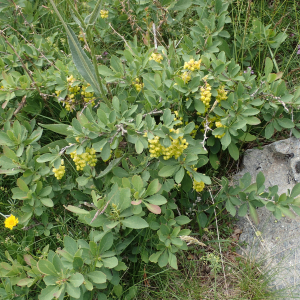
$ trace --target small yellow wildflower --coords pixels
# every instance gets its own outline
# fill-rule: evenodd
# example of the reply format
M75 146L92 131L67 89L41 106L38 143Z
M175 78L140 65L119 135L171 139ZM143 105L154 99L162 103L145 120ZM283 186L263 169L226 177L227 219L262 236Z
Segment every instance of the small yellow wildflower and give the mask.
M189 62L185 62L184 65L184 69L187 69L191 71L200 70L201 59L197 61L193 60L195 59L190 59L190 61Z
M158 63L159 63L163 60L163 56L160 54L152 53L150 58L149 59L149 60L153 60L157 62Z
M106 19L104 18L108 18L108 11L106 10L101 10L100 13L101 18Z
M9 217L5 219L5 227L10 229L10 230L14 229L12 228L17 225L19 221L18 222L18 218L14 217L16 216L10 215Z

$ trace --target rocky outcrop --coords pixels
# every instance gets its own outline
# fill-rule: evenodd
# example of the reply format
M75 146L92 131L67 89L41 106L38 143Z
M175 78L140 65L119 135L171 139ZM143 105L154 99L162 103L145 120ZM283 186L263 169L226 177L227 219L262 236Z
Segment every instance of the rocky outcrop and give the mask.
M300 299L300 217L298 216L294 219L290 219L285 217L278 221L274 217L266 208L259 208L258 213L260 222L258 226L253 223L249 217L240 218L236 225L243 231L240 237L240 242L244 242L240 252L264 263L270 270L270 275L273 276L272 281L273 287L277 289L285 289L289 296L283 299L295 298ZM289 189L291 190L296 183L300 181L300 140L291 137L290 139L282 140L263 147L262 149L251 149L246 151L243 159L242 170L234 176L235 181L248 172L250 173L254 182L257 174L261 171L265 177L265 184L266 188L270 186L278 185L278 194L285 193Z

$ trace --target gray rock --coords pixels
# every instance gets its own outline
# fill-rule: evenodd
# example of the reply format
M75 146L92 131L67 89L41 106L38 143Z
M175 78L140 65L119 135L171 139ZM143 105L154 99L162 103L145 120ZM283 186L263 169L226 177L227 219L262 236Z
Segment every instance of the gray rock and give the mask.
M243 231L240 237L240 242L245 242L243 247L239 251L261 262L271 270L270 273L273 288L284 290L288 296L281 299L300 299L300 216L293 219L285 217L278 221L274 218L273 214L263 207L257 210L260 222L257 227L248 216L239 219L237 226ZM249 171L254 182L257 174L261 171L265 177L265 184L266 188L270 186L278 185L278 194L287 192L288 189L292 189L296 182L300 182L300 141L295 138L291 138L273 143L264 147L260 150L256 149L247 150L244 157L241 171L233 177L237 180Z

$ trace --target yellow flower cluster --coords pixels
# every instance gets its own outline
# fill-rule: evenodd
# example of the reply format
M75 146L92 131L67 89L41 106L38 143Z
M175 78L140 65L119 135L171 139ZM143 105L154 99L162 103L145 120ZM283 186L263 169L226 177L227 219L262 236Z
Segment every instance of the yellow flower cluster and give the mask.
M100 13L101 18L104 18L102 19L108 18L108 13L110 13L106 10L101 10Z
M215 126L218 128L225 127L223 128L227 127L220 122L221 121L216 121L218 122L215 122ZM221 135L215 135L215 137L220 139L226 134L224 133Z
M218 94L216 97L216 101L219 103L221 102L219 101L225 100L229 97L227 97L227 92L224 88L224 85L223 85L217 90Z
M59 180L64 176L65 172L64 160L62 158L61 163L61 164L59 168L58 169L54 168L51 170L54 172L54 176Z
M92 92L86 92L86 90L90 85L88 82L87 85L83 85L82 87L82 91L81 94L83 97L85 103L90 104L93 106L95 105L95 101L96 97L94 97L94 93Z
M132 83L135 88L137 92L140 92L144 86L144 83L140 82L140 79L138 78L136 78L135 81L132 82Z
M65 106L66 110L71 112L76 109L75 108L76 104L80 104L80 99L84 98L83 99L86 104L90 104L93 106L95 105L95 101L96 97L94 97L94 93L92 92L86 92L86 89L91 85L89 84L83 85L82 87L78 85L76 86L72 86L72 84L77 80L72 76L74 75L72 75L67 78L68 86L68 96L64 99L62 101ZM55 92L58 98L61 93L61 91L55 91ZM76 96L81 94L82 98Z
M4 223L5 227L10 229L11 231L13 228L14 227L19 223L18 217L17 219L15 216L11 215L7 218L6 218Z
M162 155L164 160L168 160L174 156L175 159L179 158L179 157L188 146L188 142L182 137L178 137L176 140L171 137L171 146L167 147L162 146L160 143L160 138L156 135L154 138L148 141L149 145L150 158L151 157L155 157L157 158ZM179 133L179 129L175 130L170 128L170 132L173 132L177 134Z
M189 72L186 72L182 73L181 77L180 75L181 78L184 82L186 84L191 80L191 76Z
M205 107L205 113L207 112L210 105L211 97L211 86L207 83L206 82L205 87L201 87L200 100L204 103ZM196 114L201 114L199 113L198 113Z
M200 193L204 188L205 186L204 182L201 181L199 182L195 180L193 182L193 188L196 192Z
M85 152L79 155L75 151L71 153L70 152L71 157L75 163L76 168L78 171L83 169L87 164L92 167L94 167L95 166L97 162L96 155L96 150L93 148L86 148Z
M178 121L179 119L180 123L176 124L176 126L183 124L182 120L184 119L181 117L179 117L179 115L178 111L174 111L175 117L174 116L174 121Z
M184 69L187 69L191 71L200 70L201 59L198 61L193 60L195 59L190 59L190 61L189 62L185 62L184 65Z
M160 54L156 53L152 53L150 58L149 59L149 60L153 60L157 62L158 63L159 63L163 60L163 56Z

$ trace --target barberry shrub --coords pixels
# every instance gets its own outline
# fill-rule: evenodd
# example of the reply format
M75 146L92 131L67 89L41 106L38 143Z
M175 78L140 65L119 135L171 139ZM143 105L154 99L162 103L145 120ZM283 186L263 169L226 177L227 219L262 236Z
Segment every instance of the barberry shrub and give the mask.
M59 62L54 67L32 76L51 79L51 84L40 86L41 91L53 94L52 100L62 105L60 117L71 116L63 123L37 125L34 121L4 120L0 138L3 154L0 158L1 174L18 176L16 187L12 189L12 198L18 202L13 212L22 226L34 225L35 220L41 220L42 228L38 235L50 236L53 225L48 218L50 210L63 209L75 216L88 232L88 238L75 239L66 233L63 240L63 248L43 248L41 258L28 254L13 259L7 251L6 256L10 263L1 262L0 275L6 290L1 292L10 300L13 294L26 295L35 292L40 300L64 298L66 294L75 299L91 299L97 295L98 299L110 299L114 296L130 300L134 295L134 288L123 291L121 276L131 262L141 261L157 263L161 267L178 268L176 252L187 249L186 238L192 231L185 225L191 222L179 200L181 193L188 193L190 202L196 202L205 190L215 194L211 178L220 165L219 156L221 151L238 161L242 144L256 139L257 129L267 140L276 131L291 129L293 134L299 138L299 132L294 128L299 116L297 109L300 101L300 89L290 95L280 73L273 73L273 60L266 59L265 74L252 75L250 70L244 72L230 54L230 36L224 27L231 22L228 13L228 1L162 1L162 8L143 0L146 11L141 12L139 3L133 3L133 13L144 14L148 35L152 33L153 41L145 35L142 41L137 35L125 42L124 47L105 64L99 64L93 38L94 28L106 30L119 22L119 15L113 10L104 8L101 0L96 3L92 12L83 18L69 0L70 7L88 53L84 50L72 28L65 23L54 3L50 1L65 29L73 61L66 64ZM290 193L278 196L276 188L265 191L264 176L260 173L253 184L250 174L246 174L236 186L229 186L227 178L223 177L216 198L217 205L224 205L231 214L243 216L248 212L257 221L256 207L265 205L279 219L283 214L290 217L299 212L297 197L300 193L300 186L296 185ZM166 41L167 34L158 34L157 24L177 32L178 24L187 15L193 15L192 31L178 40L174 37ZM17 73L10 73L2 81L2 95L6 95L17 84L9 76L15 77ZM40 140L45 130L54 132L59 138L50 144L41 146ZM201 226L207 226L207 216L203 211L197 217ZM151 27L148 22L150 14L154 18ZM141 237L145 240L142 246L138 243ZM131 27L136 25L130 17Z

